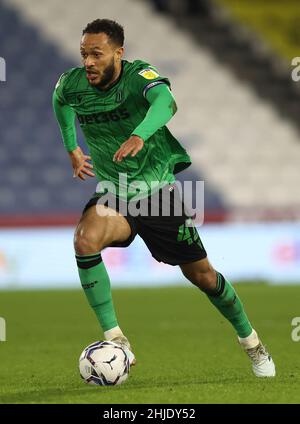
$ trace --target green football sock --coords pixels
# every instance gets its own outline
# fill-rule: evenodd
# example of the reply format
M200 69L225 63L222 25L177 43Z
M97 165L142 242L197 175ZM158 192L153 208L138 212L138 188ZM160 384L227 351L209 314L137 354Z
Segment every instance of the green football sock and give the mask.
M119 325L116 317L111 294L110 280L108 275L100 253L91 255L76 255L77 264L80 278L83 289L90 305L93 309L101 326L103 331L107 331Z
M209 299L212 303L227 320L232 324L236 331L239 337L244 338L250 335L252 331L252 327L244 310L243 305L238 296L236 292L230 282L226 281L223 275L217 272L217 286L215 292L206 292Z

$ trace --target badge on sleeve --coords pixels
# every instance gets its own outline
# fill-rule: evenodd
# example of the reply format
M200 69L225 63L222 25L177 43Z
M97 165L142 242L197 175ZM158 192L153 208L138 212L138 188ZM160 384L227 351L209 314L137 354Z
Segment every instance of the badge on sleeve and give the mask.
M159 75L157 72L150 68L148 68L139 72L139 75L143 76L145 79L150 80L154 79L160 76Z

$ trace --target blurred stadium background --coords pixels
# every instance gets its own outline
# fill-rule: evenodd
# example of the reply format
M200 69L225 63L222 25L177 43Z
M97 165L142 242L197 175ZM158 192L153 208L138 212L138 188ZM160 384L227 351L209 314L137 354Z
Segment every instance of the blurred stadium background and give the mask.
M132 60L139 58L149 61L170 78L179 109L169 126L191 154L193 166L177 176L181 180L205 180L205 223L199 230L213 265L234 281L265 280L274 283L300 283L300 120L300 84L291 79L291 62L293 57L300 56L300 6L298 1L220 0L155 0L113 0L107 1L91 0L70 2L29 0L0 0L0 56L6 60L6 82L0 82L0 158L1 174L0 197L0 289L66 287L80 287L72 247L73 229L84 205L96 188L95 181L82 182L73 180L68 157L64 150L52 111L51 98L54 86L61 72L80 63L79 42L82 30L86 23L98 17L113 18L125 26L126 58ZM129 249L105 249L104 256L114 286L184 283L178 269L155 262L138 238Z

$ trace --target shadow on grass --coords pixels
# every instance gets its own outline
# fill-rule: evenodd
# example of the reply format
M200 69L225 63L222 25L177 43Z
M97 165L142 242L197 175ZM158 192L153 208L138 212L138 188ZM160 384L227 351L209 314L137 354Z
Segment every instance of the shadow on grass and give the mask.
M86 403L84 400L80 401L79 396L86 398L93 403L109 403L107 397L111 398L112 394L114 398L109 400L117 400L119 392L121 397L126 394L130 395L133 391L146 389L150 390L171 388L172 390L189 386L202 386L213 385L236 384L251 384L248 378L240 379L233 377L231 378L194 380L181 382L177 380L175 381L157 381L138 382L131 384L125 384L121 386L108 387L86 386L78 388L59 388L57 387L41 389L36 389L4 394L0 396L0 404L37 403ZM98 393L101 397L98 402L93 401L94 395ZM69 396L69 400L65 399ZM93 399L89 399L91 396Z

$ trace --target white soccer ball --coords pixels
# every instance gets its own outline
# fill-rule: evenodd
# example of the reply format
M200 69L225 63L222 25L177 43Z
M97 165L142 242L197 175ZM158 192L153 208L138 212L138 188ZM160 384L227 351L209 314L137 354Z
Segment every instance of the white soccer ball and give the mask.
M119 345L110 341L98 341L87 346L83 351L79 359L79 368L81 376L87 384L106 386L119 385L127 380L130 368L129 358L123 348Z

